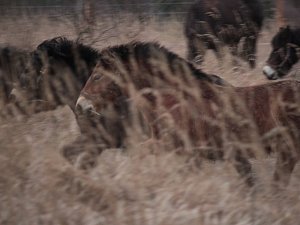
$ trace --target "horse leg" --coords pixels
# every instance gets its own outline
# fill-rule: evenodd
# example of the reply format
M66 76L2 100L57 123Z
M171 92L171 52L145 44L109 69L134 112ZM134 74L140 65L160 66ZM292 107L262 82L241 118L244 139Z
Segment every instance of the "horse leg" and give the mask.
M240 175L245 181L246 184L250 187L254 186L255 182L255 180L252 174L252 168L251 164L248 159L244 156L240 150L239 150L235 152L234 165L237 171Z
M237 69L239 65L237 58L238 56L238 46L234 44L233 44L229 46L229 50L232 56L232 63L234 67L234 70L238 70Z
M287 151L283 151L279 153L278 154L275 166L274 179L275 183L280 185L287 186L290 180L290 177L298 160L297 159L294 155Z
M73 142L67 145L65 145L61 151L61 153L66 160L77 168L80 169L84 170L88 170L94 168L97 164L97 156L101 153L103 149L99 151L97 144L92 141L87 137L85 135L81 135Z
M284 185L284 186L288 185L292 173L296 164L300 158L299 147L300 149L300 144L299 140L300 136L300 115L288 115L287 117L283 117L282 119L287 128L287 133L283 133L282 140L280 140L280 146L278 146L280 150L277 155L276 164L274 175L274 181L278 184Z
M188 39L188 55L187 57L189 61L194 62L198 64L202 64L204 60L204 58L207 48L206 44L197 37L193 37Z
M254 35L250 37L246 37L243 44L242 48L242 52L240 54L243 59L248 62L249 65L251 69L255 68L256 64L256 45L257 39Z
M211 39L209 43L209 48L213 50L215 55L219 62L223 62L224 56L223 45L216 39Z

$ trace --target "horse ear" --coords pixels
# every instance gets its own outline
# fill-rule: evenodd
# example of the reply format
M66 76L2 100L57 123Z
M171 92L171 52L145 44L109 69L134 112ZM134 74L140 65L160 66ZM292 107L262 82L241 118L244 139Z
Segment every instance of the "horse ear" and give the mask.
M285 26L287 27L280 27L279 33L282 33L280 34L285 36L285 38L289 38L292 34L292 31L289 25Z
M290 31L290 26L288 25L284 27L280 27L279 30L280 31Z

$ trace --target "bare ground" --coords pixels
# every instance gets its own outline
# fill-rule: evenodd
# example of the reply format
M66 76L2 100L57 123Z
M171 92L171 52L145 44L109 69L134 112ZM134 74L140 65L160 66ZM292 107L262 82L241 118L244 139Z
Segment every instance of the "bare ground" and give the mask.
M67 106L56 110L33 115L29 118L18 117L9 121L0 121L0 224L109 224L208 224L262 224L299 224L300 201L299 196L300 172L297 166L290 184L285 190L278 192L273 190L270 182L274 165L273 157L254 159L252 163L258 182L255 188L251 189L246 187L230 163L224 162L203 162L200 169L195 167L173 153L149 154L148 150L138 143L134 148L125 153L115 149L106 150L97 160L98 166L87 172L80 170L63 158L61 151L62 147L76 138L79 132L73 112ZM98 48L133 40L157 41L184 57L186 50L185 42L182 33L182 24L174 20L163 22L152 20L142 26L130 18L116 25L99 22L99 31L103 33L93 45ZM2 31L0 43L8 43L21 47L31 49L45 39L61 35L74 38L78 35L71 22L56 23L44 18L23 19L1 22ZM233 71L229 55L221 66L210 52L207 56L202 70L220 75L234 85L243 86L267 82L260 72L270 49L268 45L273 29L262 32L258 47L258 64L256 69L251 71L245 66ZM108 26L112 28L106 33L101 30ZM86 43L92 39L85 39Z

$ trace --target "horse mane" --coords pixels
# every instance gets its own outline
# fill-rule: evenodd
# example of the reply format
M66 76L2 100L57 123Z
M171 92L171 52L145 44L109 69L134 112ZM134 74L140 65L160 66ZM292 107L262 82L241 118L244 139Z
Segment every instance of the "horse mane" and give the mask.
M101 56L100 59L103 63L105 60L105 56L112 55L116 56L120 58L121 62L125 62L129 60L129 57L133 57L135 55L142 55L143 61L146 61L152 57L153 57L153 54L161 54L167 62L166 63L171 66L171 69L173 73L172 66L175 61L181 63L189 68L191 73L195 78L203 80L207 80L213 82L211 76L205 73L198 69L190 62L181 57L175 53L169 50L160 44L156 42L147 42L133 41L128 43L105 48L100 53ZM174 67L174 71L176 70Z
M292 29L288 26L284 27L281 27L280 29L275 35L272 39L272 46L281 45L285 45L288 43L294 44L299 46L300 48L300 28Z
M92 67L96 65L99 55L99 51L89 46L83 44L78 41L73 41L61 36L47 40L43 41L42 43L37 46L35 53L41 54L40 53L44 54L52 59L65 62L68 65L73 69L76 69L76 60L82 60L86 63L88 67Z
M296 28L298 29L293 29L292 32L293 33L292 38L292 43L297 44L300 48L300 28Z
M47 39L37 46L35 50L30 53L29 73L24 73L24 80L32 80L33 81L34 90L28 90L33 99L42 99L49 102L48 96L45 93L45 86L48 86L53 97L51 104L55 105L64 104L69 104L72 108L75 104L75 99L86 82L98 61L99 53L97 50L89 46L83 44L77 41L70 40L62 36L49 39ZM59 92L59 87L62 92ZM48 77L47 80L43 78Z

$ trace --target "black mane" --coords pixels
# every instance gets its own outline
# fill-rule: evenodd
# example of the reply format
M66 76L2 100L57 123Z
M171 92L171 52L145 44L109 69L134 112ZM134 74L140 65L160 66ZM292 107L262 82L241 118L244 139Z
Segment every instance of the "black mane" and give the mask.
M31 53L30 62L22 76L22 85L26 90L30 100L34 100L38 99L47 102L52 101L51 104L55 105L68 104L73 108L80 91L88 79L99 59L99 52L95 49L79 42L70 40L64 37L56 37L44 41Z
M297 45L300 47L300 28L296 29L292 29L288 26L284 28L280 28L279 32L273 37L271 42L273 47L273 48L277 48L284 47L289 43Z
M89 46L83 44L77 41L73 41L68 39L64 37L55 37L55 38L47 40L38 45L36 50L34 53L39 55L44 54L48 57L53 60L65 62L71 69L75 74L79 72L78 69L78 64L81 60L85 63L89 72L93 69L97 62L99 56L99 52L95 49Z
M193 64L189 62L173 52L172 52L158 43L156 42L145 42L135 41L128 43L105 48L100 53L100 59L105 65L105 55L114 55L118 57L121 62L125 63L129 61L130 57L136 57L137 62L142 61L143 63L147 63L147 61L151 60L151 57L156 57L154 56L157 52L158 56L162 56L166 61L162 63L165 63L170 66L170 70L175 73L177 68L178 63L186 65L190 71L192 75L198 79L214 82L214 79L209 75L196 68Z

